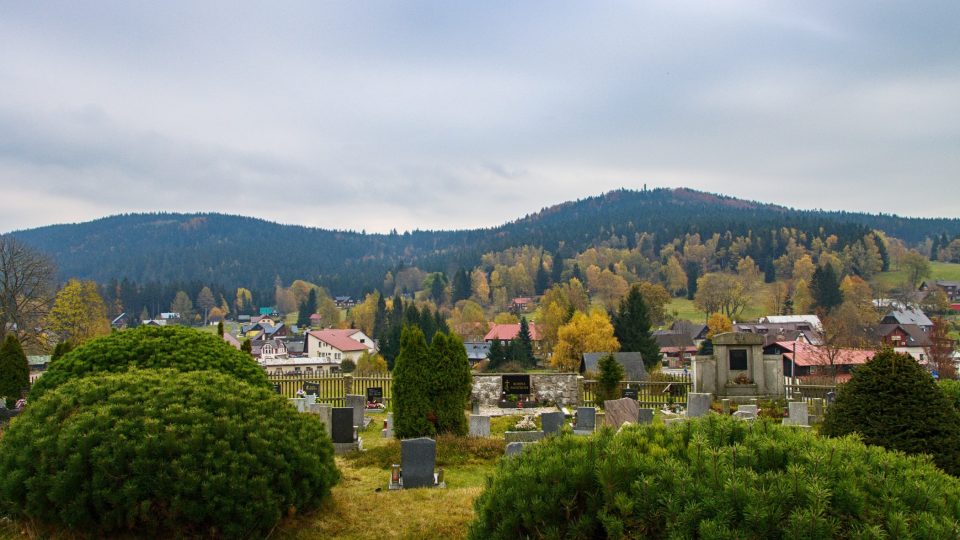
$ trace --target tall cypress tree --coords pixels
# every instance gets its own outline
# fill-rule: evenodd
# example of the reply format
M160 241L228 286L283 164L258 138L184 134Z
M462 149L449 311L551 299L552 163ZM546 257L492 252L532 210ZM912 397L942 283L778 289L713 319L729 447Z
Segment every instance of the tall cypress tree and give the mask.
M399 352L393 370L393 406L395 417L395 429L397 438L406 438L435 435L436 431L435 423L436 419L430 392L434 379L435 366L422 331L418 327L407 326L402 329Z
M812 277L810 286L810 290L814 303L814 307L830 312L841 304L843 300L840 288L840 281L836 272L831 264L825 264L816 268Z
M535 291L537 295L542 295L550 285L550 279L544 267L543 257L541 256L536 273L535 282Z
M462 436L467 434L468 426L464 412L471 392L471 375L469 363L463 343L457 336L438 332L433 339L430 349L434 362L434 375L432 384L428 391L432 398L434 415L436 419L435 425L437 433L450 433Z
M693 299L697 291L697 281L700 276L700 265L693 261L688 261L685 268L688 282L687 285L687 297L690 301Z
M21 396L21 392L29 387L29 364L19 341L13 333L8 333L0 350L0 397L6 398L7 405L11 408Z
M614 334L621 346L621 352L640 352L645 366L651 368L657 365L661 358L660 349L651 333L651 325L648 307L644 301L639 287L635 285L620 303L618 312L614 314L612 322L614 329Z
M562 282L563 262L558 253L558 255L553 258L552 270L551 275L551 284L556 284Z

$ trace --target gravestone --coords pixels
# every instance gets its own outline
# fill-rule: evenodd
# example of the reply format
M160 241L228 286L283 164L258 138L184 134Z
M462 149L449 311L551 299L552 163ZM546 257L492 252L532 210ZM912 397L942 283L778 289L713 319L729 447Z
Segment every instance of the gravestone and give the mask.
M305 406L307 411L310 411L312 406L316 404L317 395L313 394L307 394L304 399L305 399Z
M353 409L353 425L357 426L362 429L364 425L364 414L366 406L365 397L364 395L348 394L345 397L345 406Z
M475 415L479 415L480 413L480 404L479 400L475 399L474 399L472 400L471 401L471 414Z
M319 395L319 383L315 382L305 382L303 385L303 390L307 396L311 395L315 396Z
M403 484L404 489L434 486L434 474L436 455L436 442L429 437L401 440L401 464Z
M758 416L758 411L759 409L757 405L753 404L749 405L738 405L738 412L743 412L748 414L755 418Z
M523 452L524 448L531 443L521 442L511 442L506 445L505 454L507 456L511 456L518 455Z
M280 383L274 383L273 386L274 392L278 394L281 394L282 392Z
M371 387L366 389L366 400L369 404L370 402L374 403L381 404L383 403L383 387Z
M577 409L576 418L575 432L591 432L595 431L596 425L596 416L597 412L594 407L581 407Z
M316 409L320 420L325 426L328 433L332 434L332 412L333 408L331 404L322 403L314 406Z
M795 401L788 403L789 416L783 420L783 424L788 425L805 426L809 425L808 407L806 401Z
M606 425L618 428L625 422L637 422L639 415L639 407L636 401L630 398L623 398L616 400L608 400L604 402L605 416Z
M331 422L332 423L331 432L333 442L341 444L354 442L353 410L350 408L337 407L332 409Z
M383 438L393 438L393 412L388 412L386 418L384 422L385 426L381 432Z
M712 399L711 393L694 393L690 392L687 397L688 398L687 417L690 418L694 418L704 416L709 412Z
M622 390L622 398L630 398L638 401L639 393L638 389L629 387Z
M638 412L638 418L637 422L642 425L643 424L650 424L653 422L654 414L654 410L650 408L640 408Z
M836 392L834 391L830 391L826 393L826 401L827 405L831 404L835 401L836 397Z
M470 426L469 437L489 437L491 433L490 430L490 417L483 415L470 415Z
M737 419L751 421L756 419L756 415L748 411L740 409L734 412L732 416Z
M542 429L546 435L558 434L562 429L565 417L562 412L556 411L558 412L552 412L542 413L540 416Z
M531 390L530 375L523 374L525 375L501 375L502 388L502 392L509 395L512 394L525 396L531 394Z
M306 408L306 398L290 398L291 403L295 406L298 412L305 412Z
M729 415L731 412L731 400L726 398L721 400L722 413L725 415Z

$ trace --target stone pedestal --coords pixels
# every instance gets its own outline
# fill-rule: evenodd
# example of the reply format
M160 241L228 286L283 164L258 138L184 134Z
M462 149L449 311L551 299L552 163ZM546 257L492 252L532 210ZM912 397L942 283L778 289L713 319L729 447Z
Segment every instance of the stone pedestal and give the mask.
M490 417L482 415L470 415L470 427L469 436L474 437L489 437L491 433L490 428Z

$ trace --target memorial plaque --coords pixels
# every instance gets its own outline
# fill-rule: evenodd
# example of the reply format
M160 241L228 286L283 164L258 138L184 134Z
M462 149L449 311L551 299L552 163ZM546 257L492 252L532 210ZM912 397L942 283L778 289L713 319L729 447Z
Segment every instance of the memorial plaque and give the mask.
M303 389L306 394L311 395L319 395L319 383L315 382L305 382L303 385Z
M383 403L383 387L371 387L366 389L366 397L368 403L372 402L377 403Z
M502 391L507 394L528 395L531 393L530 375L502 375Z
M638 389L634 388L628 388L623 389L622 396L624 398L630 398L638 401Z
M747 350L743 349L733 349L729 351L729 371L744 371L748 369L748 363Z

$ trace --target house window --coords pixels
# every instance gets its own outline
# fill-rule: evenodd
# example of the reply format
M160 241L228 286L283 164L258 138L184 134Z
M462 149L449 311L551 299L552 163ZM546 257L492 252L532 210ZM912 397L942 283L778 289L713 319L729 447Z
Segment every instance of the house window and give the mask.
M729 371L746 371L748 368L747 351L744 349L733 349L729 351Z

